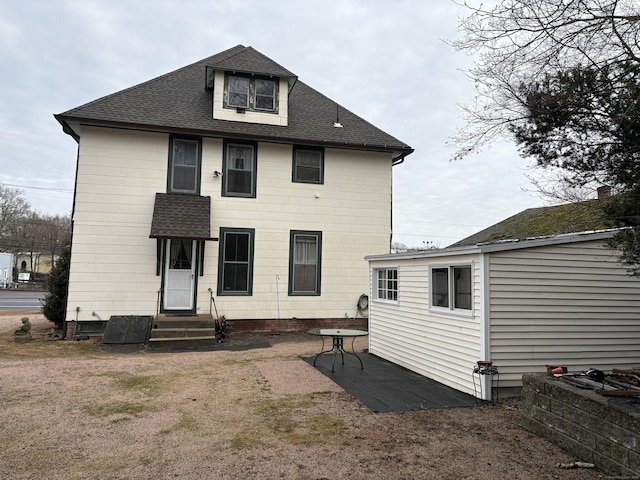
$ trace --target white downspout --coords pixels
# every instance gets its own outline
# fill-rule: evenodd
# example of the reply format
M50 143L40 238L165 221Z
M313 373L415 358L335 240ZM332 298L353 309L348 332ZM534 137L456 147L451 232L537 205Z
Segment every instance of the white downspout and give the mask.
M480 360L491 361L490 334L490 285L489 266L490 262L488 253L481 253L479 266L480 268L480 297L481 307L480 330ZM492 397L492 375L480 375L480 379L482 395L482 399L491 401Z

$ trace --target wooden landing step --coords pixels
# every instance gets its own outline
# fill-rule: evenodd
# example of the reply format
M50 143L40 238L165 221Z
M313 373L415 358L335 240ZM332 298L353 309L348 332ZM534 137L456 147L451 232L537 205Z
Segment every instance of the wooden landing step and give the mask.
M185 348L198 346L211 345L216 343L215 321L208 315L176 316L158 315L153 322L149 338L149 346L161 348L181 347Z

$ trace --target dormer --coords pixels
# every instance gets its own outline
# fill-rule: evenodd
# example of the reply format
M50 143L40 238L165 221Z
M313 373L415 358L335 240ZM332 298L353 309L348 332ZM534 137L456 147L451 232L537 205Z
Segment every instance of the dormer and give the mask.
M289 93L297 78L290 72L250 47L242 51L206 68L206 88L213 90L212 114L214 119L221 120L284 126L288 126L288 103Z

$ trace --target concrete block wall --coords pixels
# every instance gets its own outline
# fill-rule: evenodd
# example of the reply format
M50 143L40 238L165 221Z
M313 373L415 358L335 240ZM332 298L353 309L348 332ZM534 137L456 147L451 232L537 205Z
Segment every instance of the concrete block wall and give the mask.
M640 476L640 413L640 409L624 408L624 401L602 396L591 390L585 390L570 386L545 374L526 374L522 376L523 384L522 394L524 409L523 424L525 428L554 443L583 461L595 464L600 470L609 475L630 476Z

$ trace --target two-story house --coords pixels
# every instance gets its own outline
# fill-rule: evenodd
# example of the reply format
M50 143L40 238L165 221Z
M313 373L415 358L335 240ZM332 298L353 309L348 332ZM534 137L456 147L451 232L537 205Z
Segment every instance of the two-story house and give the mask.
M159 77L54 116L78 145L67 321L93 321L121 315L208 314L213 294L218 312L234 322L288 319L343 319L355 316L358 298L368 290L368 266L364 255L389 253L391 236L392 168L413 151L408 145L385 133L299 80L294 74L252 48L240 45Z

